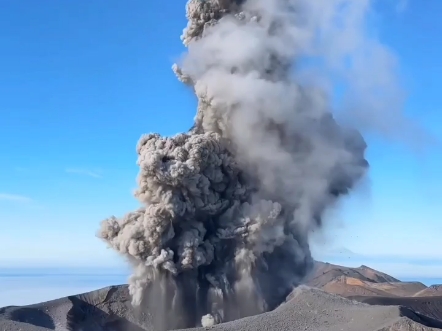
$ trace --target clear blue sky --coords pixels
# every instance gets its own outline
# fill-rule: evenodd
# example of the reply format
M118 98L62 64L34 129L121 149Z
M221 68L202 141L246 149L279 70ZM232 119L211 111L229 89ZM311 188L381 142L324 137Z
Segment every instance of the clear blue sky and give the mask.
M192 94L176 80L170 68L184 50L179 37L186 22L184 14L185 1L112 0L77 1L59 0L5 0L0 3L0 215L2 227L0 234L0 265L101 265L112 266L120 263L94 235L100 220L113 214L119 216L139 205L132 196L137 172L135 146L141 134L153 131L168 135L186 130L191 126L196 106ZM413 153L403 146L388 144L378 140L370 143L368 157L372 166L368 188L347 201L334 215L322 238L316 239L315 249L317 257L356 264L366 261L372 265L397 274L411 274L442 277L442 223L440 219L442 190L442 153L435 147L427 148L425 155ZM423 1L411 0L405 10L398 12L380 8L379 35L398 55L402 74L409 93L405 110L419 120L426 129L438 138L442 138L440 106L442 102L442 49L440 45L442 1Z

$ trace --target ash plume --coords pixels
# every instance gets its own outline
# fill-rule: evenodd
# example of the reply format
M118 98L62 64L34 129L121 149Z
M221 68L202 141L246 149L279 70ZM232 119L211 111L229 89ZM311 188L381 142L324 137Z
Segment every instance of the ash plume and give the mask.
M302 279L313 264L308 242L310 232L321 226L323 212L341 196L347 194L367 171L368 165L365 155L366 143L358 131L338 124L334 117L326 86L301 74L300 59L331 53L322 40L328 30L326 22L334 21L331 12L345 4L359 16L365 12L368 1L331 0L327 1L283 0L190 0L187 5L188 25L181 38L189 50L180 63L172 67L178 79L190 87L198 99L198 109L191 131L171 137L164 137L154 133L142 136L137 146L139 173L136 197L144 206L119 219L112 217L102 222L99 237L129 260L134 265L129 287L134 304L142 309L146 305L153 306L157 330L200 325L206 326L274 309ZM329 68L336 68L337 50L326 59Z

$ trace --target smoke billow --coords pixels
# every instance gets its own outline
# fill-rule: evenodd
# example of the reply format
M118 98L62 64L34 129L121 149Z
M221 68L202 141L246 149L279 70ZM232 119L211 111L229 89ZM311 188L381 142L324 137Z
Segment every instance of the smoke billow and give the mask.
M352 10L362 15L369 1L330 0L326 1L286 0L190 0L187 5L188 25L181 38L189 50L180 63L172 68L179 79L193 90L199 101L194 125L189 131L169 138L154 134L144 135L137 145L139 172L136 196L145 206L119 219L112 217L102 222L99 236L113 248L128 258L134 267L129 286L134 305L152 307L157 329L214 324L270 310L276 307L302 279L313 263L308 243L309 232L321 226L323 212L341 196L348 193L369 168L364 156L366 145L359 132L338 124L331 112L332 104L323 86L301 74L302 61L310 56L320 56L326 45L322 41L328 31L325 22L333 22L332 8ZM334 65L338 56L336 51L326 60Z

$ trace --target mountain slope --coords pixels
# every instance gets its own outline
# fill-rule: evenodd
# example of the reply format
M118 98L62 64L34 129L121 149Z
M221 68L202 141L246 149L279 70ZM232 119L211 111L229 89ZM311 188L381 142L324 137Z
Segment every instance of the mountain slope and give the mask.
M400 331L419 331L442 330L442 296L437 296L442 290L441 286L428 287L418 282L403 282L386 274L365 266L351 268L325 263L317 262L312 272L304 282L309 286L299 286L288 296L287 301L271 312L218 325L209 329L215 331L298 331L302 330L329 331ZM127 285L119 285L104 288L94 291L27 306L12 306L0 308L0 331L46 331L51 330L64 331L155 331L152 320L153 307L146 306L141 309L134 309L131 304ZM207 329L196 328L192 330L202 331Z
M362 266L355 268L341 266L328 263L316 262L313 270L309 276L305 280L305 285L322 289L330 293L338 294L342 296L378 296L393 297L412 296L419 292L423 291L427 289L425 285L419 282L403 282L389 275L366 266Z
M330 294L318 289L302 286L295 289L288 297L286 302L282 304L274 311L221 324L208 328L196 328L187 330L202 331L206 330L219 331L371 331L421 331L442 330L442 322L429 316L425 316L409 308L398 306L374 306ZM0 309L0 331L46 331L51 330L84 331L154 331L148 309L142 313L132 308L129 302L128 289L127 285L113 286L98 290L38 304L20 307L7 307Z
M427 288L423 289L420 291L414 294L415 297L419 297L438 296L442 296L442 285L432 285Z

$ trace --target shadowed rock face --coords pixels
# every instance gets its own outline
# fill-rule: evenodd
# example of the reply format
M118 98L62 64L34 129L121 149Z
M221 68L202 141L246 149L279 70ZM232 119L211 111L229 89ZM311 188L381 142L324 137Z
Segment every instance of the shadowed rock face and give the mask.
M441 327L442 315L442 296L438 297L380 297L357 296L348 298L372 305L395 306L401 306L406 307L414 312L418 315L424 320L428 318L431 320L437 320L440 322L435 324Z
M5 317L13 321L35 325L35 326L50 329L55 329L55 325L53 320L51 316L49 316L46 312L41 309L37 308L25 307L18 307L12 310L4 309L1 311L5 313Z
M127 285L120 285L118 286L112 286L86 293L66 297L38 304L21 307L10 306L0 309L0 330L16 330L21 329L30 331L43 329L48 330L91 331L100 331L109 330L116 331L125 330L136 331L153 330L150 323L150 315L143 312L139 312L134 309L130 303L130 298Z
M122 330L141 331L145 329L151 329L148 318L146 314L139 314L132 308L128 291L127 286L123 285L119 286L114 286L75 296L69 296L68 298L73 307L69 310L67 317L67 325L69 330L76 331L92 329L95 330Z

